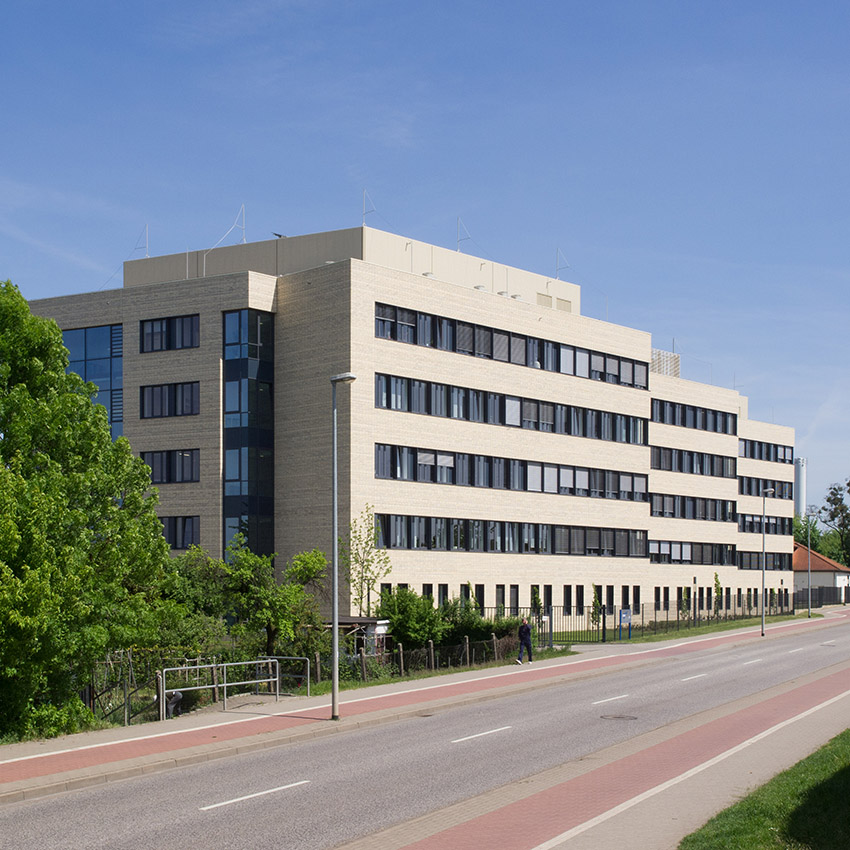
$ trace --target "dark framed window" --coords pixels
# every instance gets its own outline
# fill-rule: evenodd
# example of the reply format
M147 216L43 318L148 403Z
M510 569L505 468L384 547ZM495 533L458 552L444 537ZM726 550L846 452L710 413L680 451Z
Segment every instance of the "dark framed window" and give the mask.
M143 353L199 347L199 314L147 320L140 321L140 351Z
M196 482L200 480L199 449L175 450L151 452L144 452L140 455L144 461L151 469L151 480L153 484Z
M140 387L140 418L158 418L199 414L199 382L182 383L144 386Z
M180 550L187 549L193 545L199 545L200 540L199 529L199 516L168 516L159 518L163 525L163 533L171 549Z

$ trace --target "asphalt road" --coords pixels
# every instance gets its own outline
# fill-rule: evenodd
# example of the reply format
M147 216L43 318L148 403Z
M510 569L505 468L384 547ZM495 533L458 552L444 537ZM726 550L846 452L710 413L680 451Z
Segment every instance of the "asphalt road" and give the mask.
M642 646L644 662L626 669L601 672L507 697L436 711L423 708L419 717L311 741L18 804L0 808L0 848L105 848L125 850L159 847L194 847L323 850L528 777L708 709L748 696L850 658L850 624L824 630L729 646L712 646L677 656L666 647Z

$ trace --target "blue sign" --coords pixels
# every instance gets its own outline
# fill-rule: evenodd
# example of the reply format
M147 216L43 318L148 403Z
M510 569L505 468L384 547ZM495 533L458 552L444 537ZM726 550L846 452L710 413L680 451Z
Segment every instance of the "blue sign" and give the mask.
M631 613L630 609L620 609L620 625L631 625Z

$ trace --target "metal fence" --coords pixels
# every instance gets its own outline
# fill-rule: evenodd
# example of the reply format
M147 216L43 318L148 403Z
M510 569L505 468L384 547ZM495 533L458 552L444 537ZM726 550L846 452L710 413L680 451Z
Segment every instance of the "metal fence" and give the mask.
M811 587L811 608L819 608L825 605L846 604L850 601L850 587L820 587ZM807 588L795 591L794 596L794 607L798 610L807 610L809 603L809 590Z

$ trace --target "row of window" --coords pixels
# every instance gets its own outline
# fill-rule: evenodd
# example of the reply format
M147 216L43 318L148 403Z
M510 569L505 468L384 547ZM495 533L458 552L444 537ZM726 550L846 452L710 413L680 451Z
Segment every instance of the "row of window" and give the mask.
M184 449L141 453L141 457L151 470L151 483L156 484L195 482L200 481L199 449Z
M555 342L384 304L376 303L375 334L378 338L389 339L489 359L643 389L648 389L648 364L642 361L615 356Z
M199 382L189 382L146 386L140 387L140 418L158 418L199 414Z
M674 541L649 540L649 557L651 563L687 563L697 565L736 565L736 548L733 544L684 542Z
M548 554L561 554L621 557L646 557L647 532L642 530L584 527L515 522L381 514L376 516L376 548Z
M647 497L647 476L615 471L543 463L485 455L477 455L375 443L375 478L442 483L498 489L506 489L638 501L645 501Z
M743 476L738 476L739 488L739 495L765 496L768 498L793 499L793 483L786 481L780 481ZM772 490L772 493L768 493L767 490Z
M141 353L199 347L199 314L191 315L140 321L140 349Z
M650 460L652 469L715 477L736 478L736 458L689 450L652 446Z
M163 525L163 533L171 548L180 550L187 549L193 545L199 545L200 539L199 527L201 519L197 516L168 516L159 518Z
M587 588L581 584L562 586L561 603L556 607L554 601L553 586L549 584L539 585L531 584L529 588L528 600L539 599L542 610L547 613L583 616L587 613L585 609L586 591L588 599L597 598L607 613L615 613L615 585L593 585ZM700 587L680 586L672 588L675 592L675 602L671 599L671 586L655 586L652 607L655 612L696 608L700 611L715 611L713 587ZM737 588L734 596L732 587L726 587L724 592L719 595L718 606L721 610L743 610L745 601L749 610L759 609L759 590L755 588ZM515 616L520 615L520 584L496 584L493 610ZM619 604L621 609L631 609L634 614L641 614L641 585L621 585ZM462 583L457 598L474 601L482 613L487 613L485 585L476 583L472 592L469 583ZM450 602L448 583L438 583L436 597L433 583L423 583L421 597L435 600L439 607ZM788 587L771 591L772 598L786 608L789 603ZM381 583L381 594L393 592L392 583ZM396 588L408 588L408 583L397 583ZM534 607L528 604L525 610Z
M789 535L793 534L793 519L789 517L766 516L764 519L764 533L770 535ZM738 514L738 525L739 531L749 533L762 533L762 515L758 515Z
M794 459L793 452L793 447L752 440L739 439L739 457L749 458L784 463L793 463Z
M589 438L642 445L646 445L646 419L629 415L529 399L433 382L383 374L375 374L375 403L378 408L455 418L461 420L529 429Z
M777 570L792 571L792 555L787 553L776 553L766 552L764 556L766 570ZM738 552L738 565L740 569L751 570L761 570L763 553L759 551L755 552Z
M651 421L662 424L667 424L724 434L733 435L737 433L737 414L685 404L657 399L652 399Z
M653 493L650 498L651 512L652 517L664 517L727 522L734 522L736 518L736 502L727 500Z

